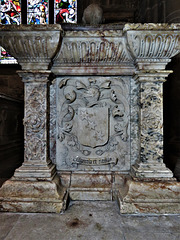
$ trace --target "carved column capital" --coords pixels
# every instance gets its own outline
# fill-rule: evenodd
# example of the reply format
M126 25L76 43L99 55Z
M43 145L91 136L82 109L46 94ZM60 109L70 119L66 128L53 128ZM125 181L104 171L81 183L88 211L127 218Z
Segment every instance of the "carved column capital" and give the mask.
M166 77L167 78L169 74L173 73L173 71L171 70L167 71L169 70L159 70L153 69L155 70L144 70L136 71L133 77L134 77L135 81L140 83L153 82L155 83L156 82L162 83L166 81Z
M21 77L23 82L26 83L46 83L50 80L48 79L50 74L51 74L51 71L45 70L47 71L39 70L37 70L32 71L17 71L18 75Z

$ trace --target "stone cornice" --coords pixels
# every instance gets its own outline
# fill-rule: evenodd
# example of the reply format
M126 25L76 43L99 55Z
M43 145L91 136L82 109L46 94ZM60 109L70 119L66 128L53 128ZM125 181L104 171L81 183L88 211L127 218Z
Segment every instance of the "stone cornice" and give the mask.
M102 29L98 27L92 30L87 30L90 28L88 27L83 31L79 28L78 31L76 26L73 30L65 30L61 49L54 59L53 67L53 71L57 71L60 67L61 68L70 64L75 67L79 65L84 68L93 67L95 66L101 68L110 66L112 67L119 66L126 63L126 65L133 63L133 59L126 46L127 46L126 38L123 34L123 30L119 28L114 29L112 26L112 29Z
M51 30L56 31L62 31L62 28L60 24L52 24L42 25L44 24L40 25L41 24L37 25L31 25L22 24L18 25L0 25L0 31L53 31Z
M22 25L16 26L12 25L0 26L0 44L13 56L17 59L23 70L48 70L52 65L52 71L58 73L62 76L62 68L68 66L75 67L76 71L80 68L85 70L99 68L91 72L102 72L99 69L108 68L115 74L118 66L123 69L124 65L134 67L138 69L165 69L165 67L172 57L176 55L180 52L180 24L126 24L123 29L123 24L115 24L94 26L74 25L63 27L56 25ZM70 69L70 72L77 73Z

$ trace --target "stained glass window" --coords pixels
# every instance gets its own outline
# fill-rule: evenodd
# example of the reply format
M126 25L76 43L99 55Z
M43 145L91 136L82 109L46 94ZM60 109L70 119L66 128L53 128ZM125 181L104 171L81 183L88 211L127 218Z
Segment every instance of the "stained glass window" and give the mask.
M48 0L28 0L27 3L27 23L30 24L47 24L48 22L48 8L49 8L48 4Z
M22 23L33 24L44 24L53 23L53 13L54 15L54 23L77 23L77 0L20 0L0 0L0 24L6 25L7 24L14 24L18 25ZM14 64L12 63L17 63L17 60L8 54L6 50L0 46L0 64L7 63ZM24 13L23 18L21 15L21 10L22 8ZM48 17L50 12L50 18Z
M76 23L77 21L77 0L55 0L55 23Z
M9 24L14 24L19 25L21 22L21 0L0 0L0 24L6 25ZM4 48L0 47L0 64L12 64L17 63L17 60L13 57L9 55L9 54Z
M3 64L17 64L17 60L13 57L8 54L8 53L4 48L0 47L0 57L1 55L0 63Z
M1 0L0 13L1 11L1 19L0 17L1 24L18 24L18 26L21 22L21 0Z

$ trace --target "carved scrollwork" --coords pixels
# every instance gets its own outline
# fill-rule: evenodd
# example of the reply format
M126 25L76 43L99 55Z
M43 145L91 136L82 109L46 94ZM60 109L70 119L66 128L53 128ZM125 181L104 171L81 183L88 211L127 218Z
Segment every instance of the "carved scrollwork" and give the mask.
M38 84L26 83L25 86L25 95L26 99L25 106L25 116L24 120L25 128L25 140L26 144L25 153L26 160L37 160L44 161L46 158L46 144L47 138L46 134L47 128L46 124L47 122L47 106L47 101L46 103L47 94L46 83L42 84L42 83Z
M79 153L85 160L85 157L91 158L91 156L101 157L103 158L109 153L115 153L119 147L120 142L127 142L129 135L129 123L128 125L129 119L128 88L123 81L123 80L119 82L119 79L99 78L77 78L62 79L57 83L59 87L59 96L60 104L58 116L58 138L60 143L60 150L65 144L68 149L68 154L76 153L76 157ZM111 123L111 131L109 128L109 120ZM74 158L69 156L69 160ZM111 97L113 93L115 97ZM63 156L63 150L61 150Z
M26 144L25 147L26 145L25 157L26 161L35 161L33 160L40 161L38 160L43 161L44 161L46 156L46 146L43 141L43 140L39 139L41 138L33 137L35 138L29 138L26 140Z

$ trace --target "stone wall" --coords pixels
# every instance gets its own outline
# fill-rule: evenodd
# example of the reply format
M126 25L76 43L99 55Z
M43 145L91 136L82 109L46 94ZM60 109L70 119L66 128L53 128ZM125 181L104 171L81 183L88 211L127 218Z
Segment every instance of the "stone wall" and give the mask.
M23 161L23 127L22 123L23 115L23 84L20 79L16 73L16 71L19 67L16 65L12 66L8 65L1 65L0 82L0 185L5 179L10 178L13 174L15 169L21 165Z

